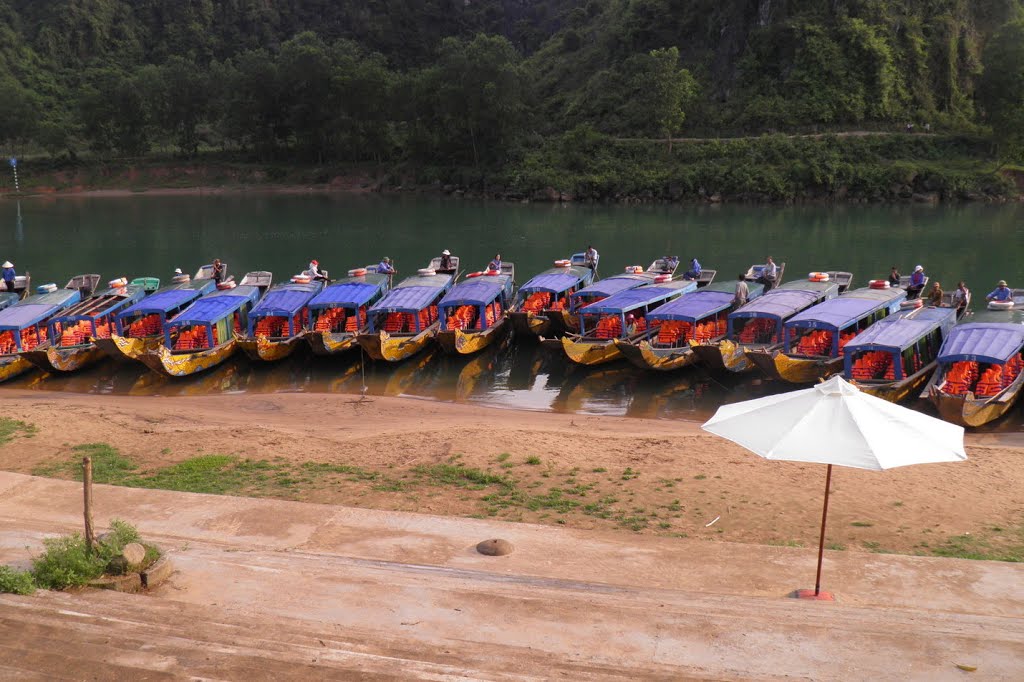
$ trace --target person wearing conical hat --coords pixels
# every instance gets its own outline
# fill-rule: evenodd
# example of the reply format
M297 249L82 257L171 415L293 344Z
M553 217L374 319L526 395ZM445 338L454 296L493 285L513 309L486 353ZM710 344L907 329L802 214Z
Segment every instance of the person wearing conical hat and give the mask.
M2 264L2 271L0 271L7 292L14 292L15 288L16 272L12 263L8 260Z

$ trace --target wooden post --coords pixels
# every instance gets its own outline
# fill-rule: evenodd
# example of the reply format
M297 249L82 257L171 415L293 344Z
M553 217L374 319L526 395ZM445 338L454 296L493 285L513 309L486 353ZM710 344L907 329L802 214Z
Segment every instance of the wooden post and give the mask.
M96 547L96 540L93 527L92 510L92 466L91 457L83 457L82 465L83 469L84 518L85 532L85 538L87 547L90 552Z
M832 473L832 463L827 466L827 473L820 534L816 576L814 596L818 596L821 592L820 588L825 532L828 507L830 485Z

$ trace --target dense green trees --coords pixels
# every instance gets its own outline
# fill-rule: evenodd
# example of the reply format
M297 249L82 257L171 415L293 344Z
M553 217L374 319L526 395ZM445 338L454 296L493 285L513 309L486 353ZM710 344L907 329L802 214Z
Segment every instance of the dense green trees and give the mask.
M978 98L992 126L1000 158L1005 162L1024 163L1024 19L1008 23L995 35L984 52L984 72Z

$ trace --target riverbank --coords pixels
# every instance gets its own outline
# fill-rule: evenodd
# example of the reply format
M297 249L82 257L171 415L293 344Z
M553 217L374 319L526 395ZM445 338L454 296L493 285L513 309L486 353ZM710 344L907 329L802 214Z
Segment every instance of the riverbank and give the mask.
M148 398L5 391L0 395L8 441L0 450L0 469L71 479L84 453L97 461L97 483L273 498L391 510L541 523L584 529L628 530L643 534L807 547L815 544L820 513L823 467L765 461L686 422L512 411L398 398L289 394L285 395ZM1022 451L993 435L968 436L968 462L912 467L880 473L842 469L835 475L827 546L853 552L880 552L1024 560L1024 471L1018 465Z
M396 162L378 164L318 166L252 162L230 154L208 152L191 161L159 156L119 161L37 159L23 160L19 167L22 195L62 195L127 196L138 193L187 194L256 191L291 193L321 192L354 193L383 192L422 193L523 202L705 203L875 203L1004 202L1024 199L1024 170L997 165L988 138L963 135L912 135L881 133L791 135L714 139L685 138L672 141L613 138L583 129L516 152L500 168L432 167ZM7 181L0 194L13 195L13 184Z

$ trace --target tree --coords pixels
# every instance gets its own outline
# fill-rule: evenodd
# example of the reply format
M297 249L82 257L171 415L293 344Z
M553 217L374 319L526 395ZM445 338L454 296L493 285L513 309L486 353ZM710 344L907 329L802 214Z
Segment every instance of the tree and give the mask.
M650 106L650 115L667 139L669 152L672 148L672 137L680 131L685 120L684 106L694 98L697 90L696 82L686 69L681 69L679 65L679 53L676 47L655 49L649 53L650 62L647 66L647 75L649 94L646 99Z
M86 134L94 151L102 152L116 151L125 155L141 155L149 150L150 142L148 133L149 115L143 93L137 80L112 67L106 67L88 72L79 100L79 114Z
M1024 162L1024 19L1005 24L989 42L983 54L983 70L978 95L978 99L993 130L993 134L1000 159L1003 163Z
M0 141L13 152L16 151L16 145L23 143L32 137L37 130L40 108L39 99L12 77L7 76L0 78L0 92L5 93L0 99Z
M171 137L178 148L185 156L191 157L197 153L199 144L198 124L208 120L211 96L208 73L190 60L175 56L159 67L151 66L143 67L137 74L138 80L145 91L149 109L154 123Z

